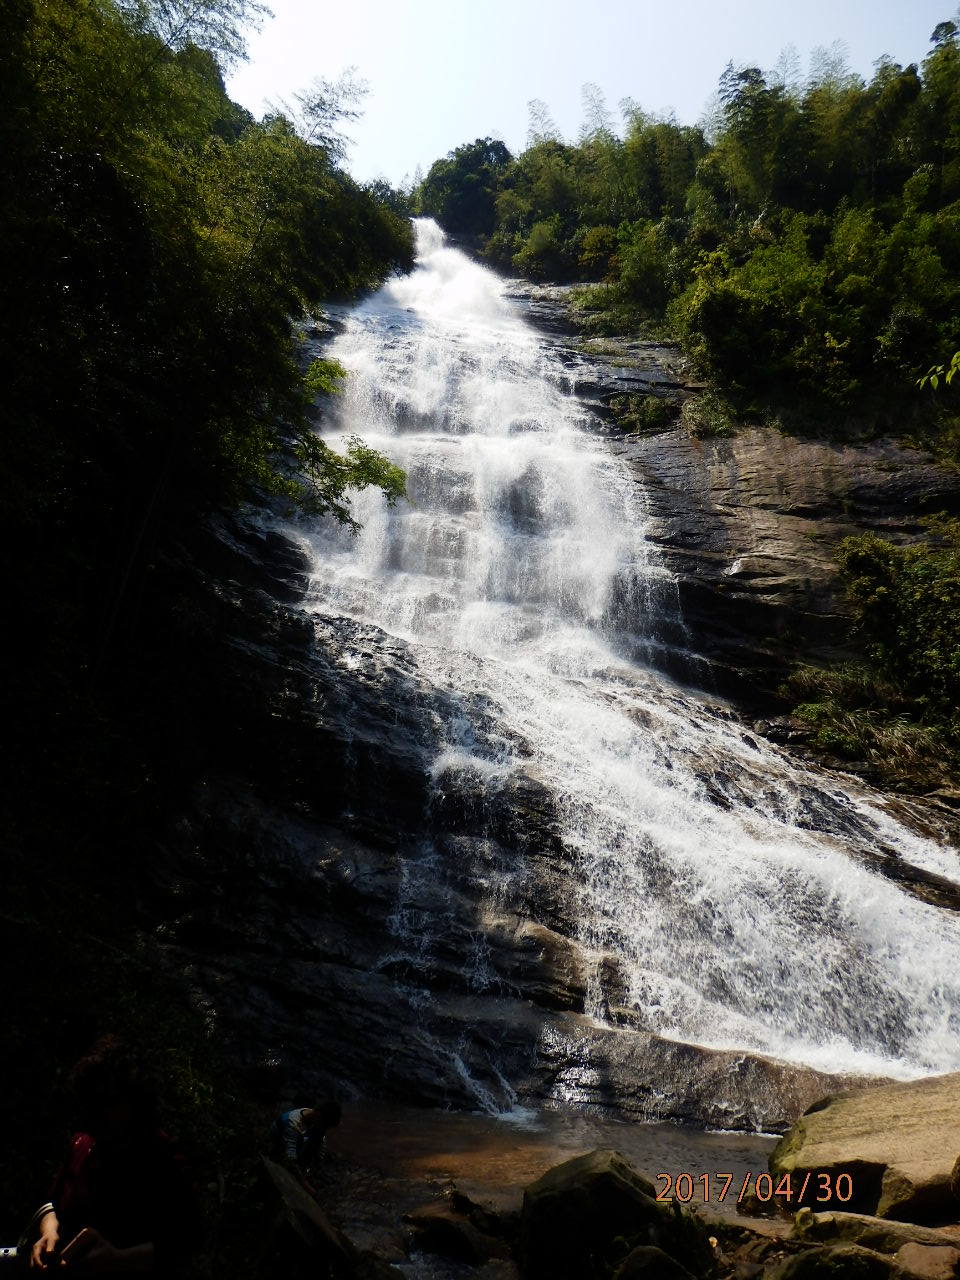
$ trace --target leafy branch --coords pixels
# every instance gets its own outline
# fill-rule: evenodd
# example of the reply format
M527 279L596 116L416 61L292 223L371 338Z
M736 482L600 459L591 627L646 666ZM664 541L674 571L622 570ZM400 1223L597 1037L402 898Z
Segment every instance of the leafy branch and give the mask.
M956 351L953 356L948 366L942 364L931 367L926 374L917 380L917 385L922 388L929 382L933 389L937 389L941 378L949 385L960 368L960 351Z

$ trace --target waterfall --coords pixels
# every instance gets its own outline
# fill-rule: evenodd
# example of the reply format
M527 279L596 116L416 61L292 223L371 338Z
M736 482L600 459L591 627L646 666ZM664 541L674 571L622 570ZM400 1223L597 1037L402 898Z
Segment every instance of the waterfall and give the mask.
M357 496L358 536L322 520L297 532L313 559L307 608L320 620L352 619L366 626L374 659L377 634L405 641L420 680L451 694L452 713L439 726L431 775L436 794L498 794L519 772L547 787L559 816L566 869L566 912L585 964L586 1010L601 1022L610 1015L602 974L613 964L619 976L618 1000L637 1026L667 1039L758 1052L827 1070L911 1076L960 1068L960 920L883 875L883 862L899 862L960 882L957 852L909 831L857 782L799 766L773 745L752 739L719 699L694 694L656 671L650 660L666 637L682 636L673 582L647 538L643 489L566 386L561 364L505 297L503 281L446 243L436 223L417 220L418 265L350 312L328 352L350 371L346 391L328 420L330 443L355 433L406 469L409 499L390 509L377 491ZM522 884L535 901L537 868L520 848L513 863L494 869L477 915L509 908ZM430 946L425 920L397 906L396 945L415 965ZM444 876L426 837L425 854L408 872L435 880ZM470 985L480 993L490 981L479 939Z

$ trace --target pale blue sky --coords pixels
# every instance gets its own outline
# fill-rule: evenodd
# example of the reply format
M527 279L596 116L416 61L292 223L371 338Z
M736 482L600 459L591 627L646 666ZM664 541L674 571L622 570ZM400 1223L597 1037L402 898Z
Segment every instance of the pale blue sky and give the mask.
M652 112L673 109L683 124L698 120L728 60L771 69L785 45L795 44L805 69L810 50L838 39L847 43L851 68L869 78L875 60L885 53L904 64L921 59L929 49L929 37L936 23L954 16L956 0L802 0L794 5L762 0L480 0L269 0L275 15L250 42L250 61L227 81L231 95L259 116L267 102L289 95L319 75L333 79L352 64L370 86L363 119L352 126L348 167L361 181L382 175L395 183L463 143L488 135L502 139L513 152L524 147L530 98L544 99L562 135L575 139L582 119L580 86L591 81L601 86L615 114L618 101L627 95Z

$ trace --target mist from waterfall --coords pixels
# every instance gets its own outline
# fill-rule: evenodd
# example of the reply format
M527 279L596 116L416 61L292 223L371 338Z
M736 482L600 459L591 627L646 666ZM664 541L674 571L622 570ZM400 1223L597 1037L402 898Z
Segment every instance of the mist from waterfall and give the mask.
M417 221L418 265L352 311L328 352L350 371L345 394L330 415L329 441L356 434L406 469L409 499L390 509L379 492L363 492L354 505L363 530L356 536L326 521L298 530L313 559L308 609L328 619L347 617L370 625L371 648L350 661L376 662L376 630L408 642L420 677L455 695L459 711L442 724L431 777L438 794L465 784L493 794L520 771L547 785L561 817L571 915L588 962L588 1013L607 1018L599 972L614 956L627 986L624 1002L644 1028L671 1039L767 1053L826 1070L876 1072L902 1077L960 1068L960 920L904 890L877 869L877 858L897 859L958 882L957 852L908 831L857 783L799 767L774 747L751 737L718 698L692 694L655 670L649 659L682 634L674 585L647 538L643 493L635 474L608 450L588 411L569 392L562 365L504 295L504 282L447 244L434 222ZM516 884L536 874L520 857L489 889L488 911L503 910ZM481 702L499 728L479 734L470 709ZM486 981L480 960L474 988Z

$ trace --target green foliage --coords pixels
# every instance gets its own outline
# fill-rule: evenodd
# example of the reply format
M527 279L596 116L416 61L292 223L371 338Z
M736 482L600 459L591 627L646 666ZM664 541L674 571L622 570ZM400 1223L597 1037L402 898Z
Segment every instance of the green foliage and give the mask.
M641 332L647 337L650 328L649 319L635 303L626 298L617 283L608 282L579 289L572 294L572 302L576 312L579 326L586 333L598 336L619 336L625 334Z
M880 671L896 681L932 717L960 732L960 720L955 720L960 702L960 521L943 518L929 521L930 539L901 547L872 534L848 539L840 544L838 561L848 580L848 594L856 610L858 623L868 642L868 652Z
M690 397L684 402L681 413L681 421L696 437L721 437L733 435L736 429L731 407L725 399L714 392L708 391Z
M918 542L900 546L870 533L842 541L837 554L855 612L857 630L866 653L867 665L839 667L828 671L802 667L789 681L785 693L796 703L794 714L813 728L812 744L834 754L871 762L886 778L914 785L951 780L960 762L960 519L941 517L928 519L928 537Z
M589 278L602 278L609 272L611 260L617 249L618 241L616 229L608 225L600 225L587 228L580 237L578 264L584 275Z
M501 141L485 138L460 147L432 165L417 195L419 209L424 214L435 218L450 231L463 234L489 234L494 230L496 217L495 200L498 178L510 161L510 154Z
M655 395L642 396L625 394L612 397L610 408L617 425L626 431L642 434L653 434L663 430L677 420L678 407L673 403Z
M942 22L933 33L931 52L919 68L881 58L869 83L850 72L839 47L816 51L807 81L730 64L722 76L709 141L703 131L650 115L626 99L621 137L616 134L598 89L585 87L586 120L576 145L561 141L543 103L533 103L529 146L523 153L483 175L482 218L471 224L488 259L504 269L557 280L604 279L604 315L593 315L592 328L612 333L618 324L672 331L696 362L746 412L794 423L838 424L852 415L880 430L907 419L933 418L933 405L917 403L913 389L921 369L934 390L946 376L954 349L960 297L960 45L955 22ZM436 200L428 208L446 224L444 210Z
M304 383L307 393L312 397L337 394L342 390L343 383L347 376L347 372L337 360L315 359L307 368L304 375Z
M951 782L959 763L956 737L942 724L928 719L923 708L902 689L898 682L881 674L875 666L849 663L826 669L803 665L791 675L781 692L793 706L792 715L810 728L809 744L825 754L870 765L885 782L896 786L921 787Z
M560 216L555 213L551 218L535 223L519 250L513 256L513 264L517 271L534 279L551 279L562 273L563 257Z
M936 390L941 379L949 386L960 367L960 351L954 353L948 365L939 365L931 367L925 375L918 379L918 386L923 387L929 382L932 389Z
M311 443L310 405L323 380L300 370L293 322L329 298L351 296L412 259L411 231L405 219L337 168L337 122L352 110L329 85L301 96L300 126L276 113L257 123L226 97L218 60L241 56L243 24L264 11L244 0L128 0L24 0L0 21L9 70L7 110L1 125L6 162L0 198L1 338L17 370L2 406L3 507L29 539L42 527L48 544L70 529L60 603L73 616L66 631L117 612L86 587L81 561L93 568L105 539L152 553L219 502L241 500L256 486L305 498L314 510L327 492L341 516L348 506L343 477L377 483L372 461L320 456ZM144 560L119 571L122 592L144 571ZM296 455L307 457L313 470L300 481L290 471ZM396 480L384 463L381 471L393 493Z
M380 488L391 506L406 494L404 472L357 437L349 438L345 454L336 453L316 434L305 434L297 441L294 451L298 467L292 475L282 477L269 490L288 499L293 507L315 514L329 513L342 523L355 529L359 527L350 512L348 490L358 490L371 486Z
M337 370L317 363L304 376L295 322L330 298L350 296L412 260L412 235L407 221L343 174L327 147L300 137L293 123L277 113L257 122L226 97L219 61L242 55L242 25L263 10L242 0L15 0L0 11L0 64L7 108L0 117L4 163L0 177L0 336L11 371L0 407L0 509L7 524L1 550L8 603L23 627L22 683L29 694L16 712L42 736L43 707L64 704L104 666L111 641L145 607L153 567L193 535L220 505L249 497L257 486L303 495L315 510L325 494L345 512L347 482L380 483L396 496L400 485L390 465L357 448L343 457L317 451L311 419L314 396L333 387ZM313 96L313 122L335 128L338 106ZM77 719L98 720L93 697ZM298 452L311 469L297 476Z
M623 292L645 311L654 315L661 315L670 296L669 277L669 246L668 234L663 224L646 221L621 224L618 239L618 255L619 280Z

